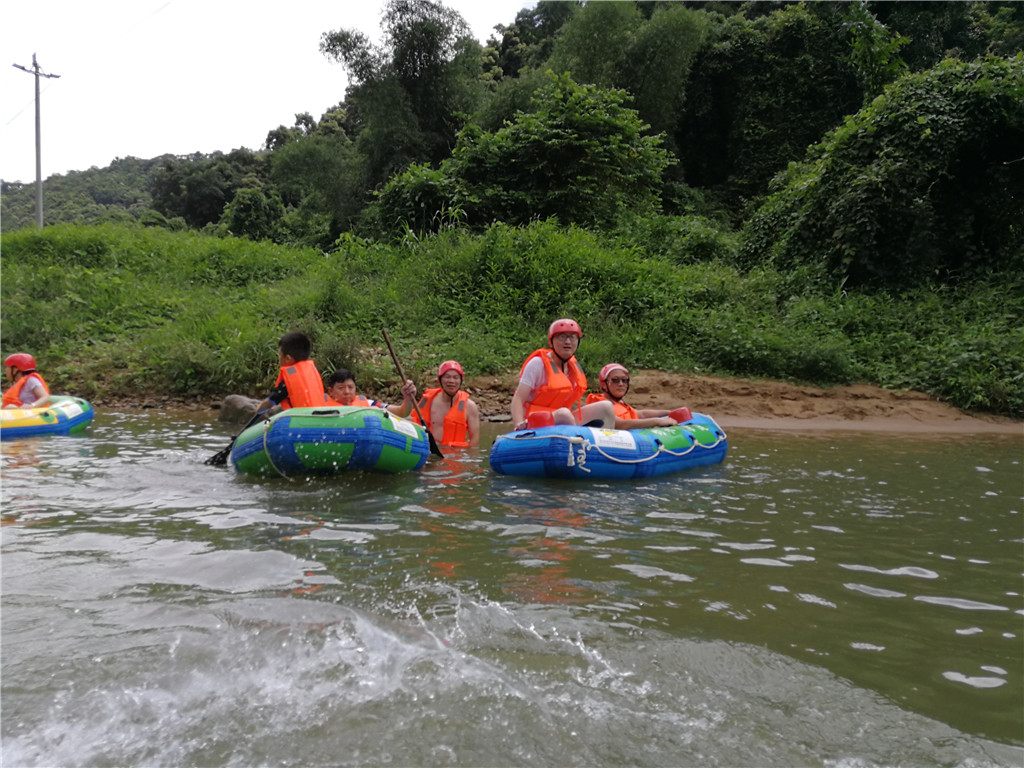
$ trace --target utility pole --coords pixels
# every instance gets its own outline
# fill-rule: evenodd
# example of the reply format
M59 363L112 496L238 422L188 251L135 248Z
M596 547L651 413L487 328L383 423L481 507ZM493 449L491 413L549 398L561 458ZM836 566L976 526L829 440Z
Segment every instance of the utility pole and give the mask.
M41 72L34 52L33 55L32 69L18 64L11 65L35 76L35 134L36 156L36 203L37 223L39 228L43 228L43 211L41 165L41 139L40 116L40 88L39 77L59 78L59 75Z

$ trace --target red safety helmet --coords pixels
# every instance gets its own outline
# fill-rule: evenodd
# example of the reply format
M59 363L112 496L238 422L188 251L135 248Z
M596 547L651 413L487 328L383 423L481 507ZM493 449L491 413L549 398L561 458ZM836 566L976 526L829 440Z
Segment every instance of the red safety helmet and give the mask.
M23 373L37 369L34 357L26 353L16 353L8 356L4 361L4 365L16 368Z
M553 337L557 334L562 333L569 333L577 335L581 340L583 335L579 324L574 320L570 318L563 318L555 321L549 326L548 335L548 342L551 346Z
M609 363L602 368L599 374L599 385L604 387L607 377L615 370L622 370L629 377L629 371L623 365L616 363Z
M464 379L464 372L462 367L456 360L446 360L438 367L437 378L439 382L441 378L446 372L453 370L457 372L460 376L460 378Z

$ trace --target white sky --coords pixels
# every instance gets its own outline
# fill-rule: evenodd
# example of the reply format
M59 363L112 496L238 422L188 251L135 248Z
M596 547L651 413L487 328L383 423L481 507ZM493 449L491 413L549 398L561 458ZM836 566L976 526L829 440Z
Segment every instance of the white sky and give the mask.
M322 32L354 27L379 42L382 0L6 0L0 13L0 178L9 181L35 182L35 123L34 76L12 66L17 63L30 69L34 52L42 72L61 75L59 79L40 78L42 176L109 165L115 157L151 158L163 154L209 153L243 147L259 150L271 128L294 123L294 114L308 111L315 119L343 99L348 80L341 64L329 62L318 50ZM496 24L511 24L520 8L534 5L532 0L442 0L443 4L460 12L481 44L486 42Z

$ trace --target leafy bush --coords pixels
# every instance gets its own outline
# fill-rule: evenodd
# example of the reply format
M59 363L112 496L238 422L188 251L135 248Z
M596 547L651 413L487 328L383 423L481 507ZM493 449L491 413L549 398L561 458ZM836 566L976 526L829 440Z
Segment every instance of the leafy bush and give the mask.
M804 163L791 165L773 194L747 225L741 259L747 265L771 263L783 270L822 260L833 274L855 285L907 286L935 280L941 282L998 271L1024 271L1024 165L1019 161L1024 139L1024 53L1011 60L995 58L969 63L947 60L931 71L905 77L810 150Z
M455 356L471 375L516 371L527 352L544 344L546 327L557 316L575 316L585 330L579 358L590 375L611 359L633 367L789 379L820 384L867 382L928 392L958 406L1024 416L1024 339L1019 326L1024 310L1024 278L1017 272L946 287L922 287L900 294L844 286L816 264L784 272L768 267L742 271L720 258L686 262L625 241L545 221L518 228L496 223L478 236L454 229L388 246L345 235L329 253L131 225L56 226L4 235L0 305L3 350L32 352L53 386L89 396L136 393L220 396L229 392L263 394L275 376L277 339L286 331L303 330L313 338L315 359L324 372L343 365L355 369L365 389L392 397L396 377L379 331L388 328L408 375L431 384L439 362Z
M378 216L388 233L395 234L394 221L419 231L438 230L444 210L460 210L470 225L484 226L496 220L516 225L555 217L564 224L609 228L625 213L645 214L657 211L661 172L673 161L657 137L644 135L646 128L635 111L624 106L630 98L625 92L578 85L568 77L551 75L547 85L533 99L531 112L517 114L516 118L492 134L470 125L463 129L451 158L442 162L438 171L418 166L390 180L378 199Z

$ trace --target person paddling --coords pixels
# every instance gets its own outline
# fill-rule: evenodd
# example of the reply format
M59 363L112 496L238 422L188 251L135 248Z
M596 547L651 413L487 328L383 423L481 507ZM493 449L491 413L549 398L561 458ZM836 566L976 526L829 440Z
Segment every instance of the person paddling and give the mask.
M14 384L2 394L2 407L6 409L11 408L38 408L47 405L50 400L50 393L47 384L36 370L36 364L32 355L25 353L15 353L4 359L5 374Z
M599 385L602 393L592 393L588 395L587 403L606 402L612 403L615 413L615 429L636 429L673 426L679 422L671 414L683 415L676 411L647 409L637 410L625 403L623 399L628 392L630 384L629 371L619 363L609 363L602 368L599 374Z
M549 348L536 350L524 361L520 374L520 380L512 399L511 410L513 428L519 430L528 427L528 417L535 413L550 413L554 425L585 425L611 428L616 420L612 403L606 401L584 404L583 398L587 388L587 380L574 355L582 338L582 331L578 323L569 317L553 321L548 330Z
M295 407L316 407L330 404L325 393L322 378L310 357L312 345L310 340L303 332L292 332L281 337L278 347L280 371L272 391L257 407L257 412L261 413L278 405L282 410Z
M438 368L437 379L440 386L426 390L418 405L419 410L427 421L426 427L441 445L456 447L474 447L479 445L479 410L477 405L461 387L464 379L464 372L462 367L457 361L449 360L443 362ZM418 417L414 414L412 420L419 423Z

